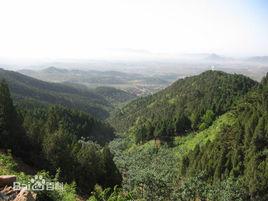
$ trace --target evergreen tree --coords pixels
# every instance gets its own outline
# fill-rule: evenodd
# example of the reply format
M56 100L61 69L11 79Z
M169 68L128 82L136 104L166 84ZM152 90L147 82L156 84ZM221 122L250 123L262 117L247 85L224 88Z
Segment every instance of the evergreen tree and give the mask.
M24 151L20 149L23 143L23 137L25 137L17 113L13 105L13 101L12 101L7 83L3 80L0 84L0 148L5 149L10 149L15 153L20 154Z

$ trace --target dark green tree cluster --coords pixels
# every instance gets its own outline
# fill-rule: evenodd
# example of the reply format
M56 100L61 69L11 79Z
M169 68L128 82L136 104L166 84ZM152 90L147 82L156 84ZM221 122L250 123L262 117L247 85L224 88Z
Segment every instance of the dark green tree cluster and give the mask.
M113 162L113 157L109 150L105 145L115 137L113 130L109 125L93 118L84 113L57 106L51 106L50 108L44 109L24 110L22 108L20 113L24 120L23 125L26 130L27 135L31 142L34 152L30 154L33 165L37 165L43 168L49 169L53 174L59 167L61 170L63 180L69 182L76 181L78 188L85 193L92 189L96 183L98 183L104 186L112 186L120 183L121 177L116 167Z
M25 144L24 136L24 131L22 127L21 126L21 122L17 114L16 110L13 106L13 101L12 101L7 83L5 81L1 81L0 84L0 148L5 149L12 149L16 150L16 152L20 151L22 146Z
M53 132L58 129L60 126L69 131L73 135L79 138L83 138L85 140L89 140L94 141L102 145L112 140L115 136L113 128L108 124L99 120L97 120L91 116L83 112L77 111L78 110L67 109L63 107L59 106L50 106L50 107L30 109L25 109L20 107L20 113L24 120L23 125L30 133L35 134L34 130L40 128L44 129L37 132L44 132L49 133Z
M54 175L59 168L61 171L61 180L67 182L76 182L80 192L85 193L89 193L97 183L106 187L113 186L121 183L121 177L113 161L113 156L105 144L115 137L113 130L109 125L93 118L84 113L57 106L52 106L48 108L41 108L31 109L20 108L18 114L14 108L7 84L3 81L0 85L0 149L11 149L14 154L21 157L26 162L31 165L40 169L44 169L48 170Z
M154 120L148 120L144 118L139 118L134 125L134 129L135 141L137 143L143 143L149 140L153 139L157 139L163 142L167 142L168 144L172 145L175 136L182 135L186 133L191 130L191 122L189 118L185 115L183 114L179 114L173 119L159 119L158 121Z
M251 200L268 200L268 140L268 93L267 76L266 76L258 89L252 91L241 100L234 111L237 116L237 121L234 126L226 127L216 140L209 143L205 146L200 147L198 146L187 156L183 160L182 172L188 176L192 176L196 174L200 171L205 171L208 176L208 181L213 183L230 178L241 178L248 191L249 196Z

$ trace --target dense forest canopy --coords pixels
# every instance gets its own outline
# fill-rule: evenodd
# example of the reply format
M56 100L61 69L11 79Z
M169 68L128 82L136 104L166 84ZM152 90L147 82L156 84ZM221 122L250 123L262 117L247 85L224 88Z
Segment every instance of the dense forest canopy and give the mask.
M68 87L64 85L53 84L25 78L11 72L1 71L1 75L5 75L8 81L1 81L0 88L0 149L10 150L14 156L22 158L25 163L39 170L48 170L50 175L58 175L59 180L68 183L69 199L59 194L47 193L39 194L39 200L75 200L75 187L78 194L89 197L89 201L161 200L166 201L176 200L180 201L199 200L220 201L233 200L264 201L268 200L268 126L268 74L258 83L242 75L230 74L218 71L207 71L199 75L180 79L167 88L153 95L137 99L116 109L107 123L101 120L97 114L64 104L55 104L49 101L44 105L38 91L45 94L45 98L50 92L57 98L67 94L77 98L88 97L90 104L92 100L90 94L75 87ZM105 87L96 89L97 97L102 97L103 102L115 108L115 103L128 101L130 97L123 92ZM9 161L8 156L0 155L0 168ZM12 94L17 105L13 103ZM20 93L24 95L18 99Z
M131 128L137 129L137 142L143 142L156 137L164 139L168 139L175 135L181 135L192 130L201 130L210 126L214 119L218 116L229 110L239 98L253 88L258 86L258 83L242 75L233 75L218 71L207 71L199 75L181 79L174 83L169 87L153 95L144 98L140 98L135 100L116 112L110 119L110 121L115 128L120 132L125 132Z
M95 184L98 183L106 187L120 184L121 177L112 159L113 158L106 144L115 137L113 129L107 124L95 119L87 114L77 111L58 106L53 106L42 109L39 108L30 110L19 107L17 112L11 98L7 83L3 80L0 85L0 93L1 97L0 102L0 145L1 149L11 149L16 156L22 157L24 161L36 168L49 170L54 175L59 168L61 172L61 180L67 182L75 181L81 193L88 193L93 189Z
M115 156L115 161L123 175L123 188L131 192L135 199L154 200L223 200L267 200L268 172L268 115L268 95L267 74L260 84L254 82L247 78L240 75L230 75L220 72L207 72L198 76L179 81L172 86L154 96L134 101L121 110L125 111L129 110L135 114L133 107L138 108L137 112L155 112L147 108L153 103L157 104L157 100L163 100L168 91L179 96L183 93L187 97L192 98L190 103L186 101L185 106L186 115L190 110L194 112L199 108L210 108L204 114L199 125L209 122L205 127L192 128L185 135L174 135L174 141L171 146L167 143L160 146L149 138L141 144L136 144L139 133L149 134L143 123L154 114L140 113L146 117L142 121L138 121L122 138L112 142L111 147ZM190 88L201 78L199 87L212 95L207 101L205 96L201 96L194 99L189 92L175 90L178 86L179 90L182 85L175 85L179 82L185 82L191 79L184 88ZM227 80L219 85L207 85L202 80L209 77L212 81ZM233 94L229 96L224 96L225 100L219 101L218 91L222 94ZM191 125L191 121L182 118L183 125ZM159 104L158 109L172 107ZM163 115L164 109L158 118L170 119ZM130 112L123 115L123 117L132 117ZM167 132L163 128L161 132ZM139 100L142 104L138 105Z
M268 145L268 93L267 76L263 80L259 88L248 93L245 97L240 100L239 104L235 107L234 112L236 115L236 123L232 126L226 126L224 129L213 142L209 142L204 146L201 147L197 146L189 155L185 156L182 170L184 170L184 175L194 175L198 172L203 171L206 173L208 181L212 182L229 178L241 178L249 193L250 198L254 200L267 200L268 198Z

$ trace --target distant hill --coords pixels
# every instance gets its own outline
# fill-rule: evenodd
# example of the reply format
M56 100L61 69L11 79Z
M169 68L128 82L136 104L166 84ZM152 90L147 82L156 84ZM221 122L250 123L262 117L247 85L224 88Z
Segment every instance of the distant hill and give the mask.
M116 71L107 71L85 70L79 70L65 69L53 67L49 67L42 70L37 71L25 69L18 71L21 73L31 77L45 81L54 82L64 82L76 84L82 84L92 88L93 87L105 86L114 87L118 89L123 89L137 95L145 95L167 86L171 82L169 77L165 78L165 76L156 76L154 75L150 76L146 76L141 74L135 73L128 73Z
M104 86L94 88L90 88L82 84L72 83L68 82L64 82L61 84L68 86L76 88L76 89L89 91L96 94L101 96L105 98L108 102L115 106L117 106L123 103L125 103L135 99L137 97L136 95L123 90L112 87Z
M211 53L213 54L209 54L206 58L205 56L204 61L211 62L218 62L216 63L220 62L218 63L224 62L222 63L227 62L231 62L235 60L233 58L225 57L217 54Z
M78 83L91 84L102 85L121 84L125 84L133 82L137 82L141 84L165 84L168 82L163 79L141 75L142 74L131 73L127 73L116 71L107 71L85 70L71 70L53 67L49 67L42 70L37 71L25 69L19 71L20 73L39 79L46 81L57 82L69 82Z
M107 90L106 93L100 91L104 90L89 90L85 88L74 87L63 84L57 83L51 83L32 78L16 72L0 69L0 79L4 79L8 82L12 95L17 104L25 104L29 106L31 102L38 103L41 105L52 104L60 104L70 108L78 109L86 112L98 118L103 119L109 117L109 111L111 111L116 103L117 99L121 104L125 100L129 100L135 97L123 91L114 89L111 96ZM48 70L56 70L51 68ZM111 97L114 99L111 102Z
M254 62L263 63L268 64L268 56L259 56L255 57L251 57L247 59L247 61Z
M181 132L185 132L188 129L199 129L205 117L205 115L214 117L224 113L232 106L239 97L246 93L258 83L243 75L229 74L219 71L207 71L199 75L185 78L177 81L167 88L153 95L137 99L128 104L113 115L110 119L110 121L119 132L124 132L133 126L138 129L144 127L151 130L146 133L151 133L151 137L161 130L176 129ZM188 126L179 129L180 124Z

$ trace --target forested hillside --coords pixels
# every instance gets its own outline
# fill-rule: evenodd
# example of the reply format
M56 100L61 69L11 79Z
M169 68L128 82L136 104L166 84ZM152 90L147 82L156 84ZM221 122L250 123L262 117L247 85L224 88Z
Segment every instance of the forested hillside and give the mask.
M250 90L258 85L258 83L242 75L233 75L218 71L207 71L199 75L179 80L167 88L153 95L146 97L137 99L116 112L110 119L110 121L115 128L120 132L125 132L132 127L134 129L138 129L136 139L137 142L141 142L155 138L169 139L171 137L175 135L181 135L190 131L191 130L202 130L210 126L214 119L218 116L229 110L239 98Z
M52 106L47 108L27 109L20 107L15 110L9 91L7 83L3 80L0 85L0 149L5 150L11 150L12 154L20 158L33 167L47 170L52 174L56 174L57 170L61 170L59 180L70 183L75 181L78 187L78 191L83 194L88 194L94 187L97 183L107 187L120 184L121 177L112 159L113 158L106 144L115 137L113 130L109 125L93 118L84 113L77 111L68 109L58 106Z
M64 84L44 82L12 71L7 71L0 68L0 80L5 79L9 85L12 97L13 97L16 104L19 104L29 108L39 106L46 106L52 104L62 105L69 108L78 109L91 114L95 117L102 119L108 118L110 112L114 107L116 105L135 98L135 97L123 91L114 89L109 93L104 89L90 90L86 88L69 86Z
M87 112L95 116L102 118L108 116L107 110L112 106L104 98L92 92L79 90L71 87L60 84L54 83L50 83L42 81L11 71L1 70L0 71L0 79L5 79L9 85L12 95L15 101L21 104L27 105L32 102L36 102L43 105L54 104L59 104L63 105L67 107L79 109Z
M128 102L136 98L138 96L129 93L125 91L121 90L111 87L98 87L94 89L95 92L100 95L104 97L110 102L115 105L116 105Z
M268 126L268 80L268 73L259 85L242 76L233 75L217 72L208 72L194 78L186 78L194 81L208 76L215 75L214 79L219 80L220 76L229 77L229 82L225 82L226 85L240 90L231 90L227 86L221 93L237 95L234 100L231 96L224 102L217 102L223 106L221 110L212 110L215 108L210 108L214 113L220 115L213 118L207 127L194 129L193 128L183 135L175 135L173 143L163 143L159 144L158 141L148 139L142 143L137 143L137 133L146 130L141 121L125 133L122 138L111 142L110 146L115 156L115 162L120 171L123 176L123 188L132 194L135 200L177 200L181 201L198 200L224 201L228 200L241 200L264 201L268 199L267 189L268 183ZM217 85L217 89L221 89L225 85ZM196 107L202 107L196 99ZM203 88L209 93L217 93L210 90ZM163 91L174 89L175 85ZM232 83L230 77L236 78ZM188 87L193 86L188 81ZM185 91L175 91L179 94ZM211 96L211 100L218 97ZM146 104L142 106L146 109Z
M184 157L182 170L183 170L185 176L194 175L201 171L206 172L206 180L212 182L229 178L241 178L243 182L248 190L248 194L252 200L268 200L268 114L268 75L263 80L259 88L247 94L237 105L234 111L236 116L236 123L231 126L226 126L222 132L217 137L214 142L209 142L204 146L196 146L194 150L188 155Z
M110 121L120 133L117 136L114 129L109 123L98 120L93 116L81 111L66 107L52 104L45 104L41 107L32 103L33 107L21 104L14 107L7 83L3 80L0 85L0 149L6 150L10 149L13 155L21 158L29 165L39 170L43 169L49 172L48 179L57 174L57 180L66 182L66 188L70 190L70 199L60 197L59 192L55 192L59 198L55 198L55 194L45 193L41 195L39 200L75 200L74 189L81 195L89 197L88 201L128 201L132 200L145 201L192 201L196 200L217 201L266 201L268 197L268 90L268 74L258 83L242 75L235 75L217 71L208 71L199 75L179 80L169 87L153 95L135 100L124 106L114 113ZM124 101L125 94L109 88L100 88L95 91L102 97L110 97L110 103ZM7 164L7 156L0 155L0 163L2 157ZM8 172L9 168L5 167L4 171ZM77 185L70 185L73 181Z

